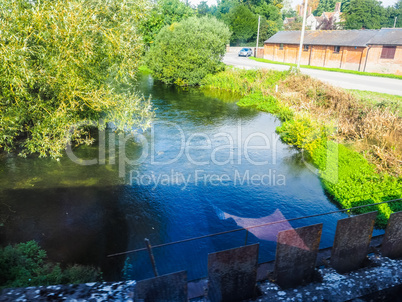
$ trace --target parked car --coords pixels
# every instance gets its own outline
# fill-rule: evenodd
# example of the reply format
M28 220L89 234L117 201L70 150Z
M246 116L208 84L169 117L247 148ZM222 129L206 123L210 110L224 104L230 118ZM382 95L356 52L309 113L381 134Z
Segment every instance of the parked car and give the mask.
M251 48L242 48L239 53L238 55L241 56L249 57L250 56L254 53L253 52Z

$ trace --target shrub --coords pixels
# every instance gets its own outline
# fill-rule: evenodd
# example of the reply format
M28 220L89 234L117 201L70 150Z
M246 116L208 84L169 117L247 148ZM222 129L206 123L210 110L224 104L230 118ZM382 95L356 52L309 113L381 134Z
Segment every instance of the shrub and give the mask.
M169 84L186 85L198 85L207 74L212 74L222 69L221 60L225 52L225 45L231 35L227 26L213 17L192 17L182 21L165 27L160 31L146 56L146 64L151 69L154 76L164 82Z
M45 251L39 247L38 243L34 241L30 241L25 243L21 243L14 246L9 245L0 249L0 288L33 286L57 284L68 283L82 283L95 281L99 281L101 277L100 270L92 267L79 265L75 265L64 270L62 270L59 264L50 262L46 260L47 255Z
M137 24L146 14L146 0L136 0L134 6L132 1L58 0L29 1L23 0L7 1L0 0L0 148L7 151L22 150L20 154L38 153L43 156L59 157L66 144L73 140L79 143L91 143L91 139L84 139L88 133L85 128L76 126L103 119L105 123L97 126L105 127L106 122L114 122L119 131L134 127L147 127L152 114L149 101L142 98L131 87L142 50L141 38L137 30Z

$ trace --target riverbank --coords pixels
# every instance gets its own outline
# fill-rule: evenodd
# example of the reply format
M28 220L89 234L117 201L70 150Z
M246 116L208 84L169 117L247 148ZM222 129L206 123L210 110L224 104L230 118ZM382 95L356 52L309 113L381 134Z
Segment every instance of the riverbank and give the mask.
M274 114L282 121L282 125L276 129L283 141L302 150L304 156L310 157L315 166L310 169L317 170L326 191L335 202L346 208L402 198L402 181L401 176L402 148L401 144L402 120L396 108L385 107L362 101L347 91L325 84L308 76L287 71L283 72L263 70L229 70L206 78L203 84L210 88L229 90L240 93L244 96L237 104L243 107L251 107ZM392 212L402 210L401 201L366 208L363 212L379 210L377 225L383 227Z

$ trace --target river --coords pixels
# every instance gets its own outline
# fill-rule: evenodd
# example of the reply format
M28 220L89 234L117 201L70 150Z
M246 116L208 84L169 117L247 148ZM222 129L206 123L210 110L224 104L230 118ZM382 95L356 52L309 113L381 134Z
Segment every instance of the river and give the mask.
M58 161L34 156L24 158L4 153L0 155L0 238L2 245L35 239L47 251L50 259L64 264L77 263L99 266L104 273L105 280L119 280L127 255L132 265L131 277L137 280L152 277L152 269L147 252L142 251L121 256L107 257L112 254L145 247L143 238L149 238L152 246L240 228L282 218L288 219L333 211L338 209L326 196L318 177L305 161L300 151L281 142L274 129L281 123L272 115L236 106L238 96L217 91L194 88L184 89L163 85L147 75L141 75L138 88L146 95L152 95L156 115L152 129L137 134L134 140L127 135L117 135L111 129L97 135L97 144L75 148ZM153 249L159 274L186 269L190 280L206 276L207 253L245 245L245 230ZM250 232L247 238L247 244L260 242L259 262L273 260L275 256L275 233L283 225ZM332 246L337 220L348 216L338 213L314 218L290 221L292 228L323 222L322 247Z

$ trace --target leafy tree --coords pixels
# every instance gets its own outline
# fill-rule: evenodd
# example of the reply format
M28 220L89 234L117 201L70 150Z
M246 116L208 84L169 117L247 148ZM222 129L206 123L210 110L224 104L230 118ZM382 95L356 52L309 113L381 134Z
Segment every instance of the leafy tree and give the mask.
M239 0L217 0L217 4L215 14L216 18L222 20L227 24L228 24L228 16L230 9L238 5L239 5Z
M30 241L25 243L21 243L14 246L9 245L4 248L0 248L0 288L33 286L72 283L81 283L97 281L101 280L101 274L99 270L94 268L80 265L74 265L62 270L59 264L47 261L46 251L40 248L37 242Z
M282 19L280 11L280 8L272 4L269 4L265 2L258 6L257 6L253 8L253 12L257 15L260 15L266 18L266 20L275 21L283 20Z
M229 27L232 32L231 42L234 43L247 42L252 39L253 35L255 35L257 31L258 23L258 17L250 11L248 7L244 5L238 5L229 10L228 19Z
M266 40L268 39L279 31L281 27L281 25L278 25L278 22L267 20L264 18L262 18L261 21L260 30L260 34L259 41L262 43Z
M387 22L385 25L385 27L390 27L388 28L394 27L394 23L397 28L398 28L402 27L402 0L399 0L394 6L390 6L386 8L386 13ZM395 17L396 19L396 24L395 21Z
M308 2L308 7L311 8L312 12L313 12L317 9L320 2L320 0L311 0L309 1Z
M381 5L381 3L376 0L351 0L348 10L344 12L345 24L346 29L363 29L361 28L370 29L378 29L382 27L387 21L385 13L385 9Z
M197 7L197 12L199 16L204 16L210 13L210 9L206 1L203 1L199 3Z
M285 28L285 30L301 30L302 28L302 18L300 16L296 16L294 22L292 22L284 26Z
M130 84L134 77L141 54L141 38L136 28L138 21L146 16L146 0L137 0L133 6L131 1L119 0L102 1L90 0L48 0L34 1L18 0L12 1L0 0L0 148L7 151L20 150L20 155L24 156L30 153L37 153L41 156L59 157L67 144L73 140L79 143L91 143L87 128L75 126L102 119L106 122L114 122L117 129L121 130L148 126L152 115L149 101L137 95ZM98 128L106 125L98 122Z
M215 16L219 19L224 21L229 27L232 32L231 44L238 44L245 43L256 40L258 23L258 16L261 16L260 41L268 38L282 28L283 21L282 20L281 10L283 6L282 0L218 0ZM290 3L289 1L285 3L290 8Z
M201 18L196 17L192 17L180 22L164 27L157 36L153 45L146 56L146 60L147 66L151 69L154 76L166 83L170 84L174 83L180 85L197 85L208 74L214 73L220 69L221 60L225 52L225 45L229 39L230 35L230 31L225 24L213 17L206 16Z
M352 0L343 0L341 4L341 11L343 12L348 11L350 6L350 1Z
M188 18L194 15L195 13L193 9L180 0L158 0L152 9L148 17L141 24L141 31L145 42L148 46L154 42L156 36L163 27Z
M323 12L332 12L334 11L336 2L339 2L336 0L320 0L320 1L316 9L313 13L316 16L321 16Z

